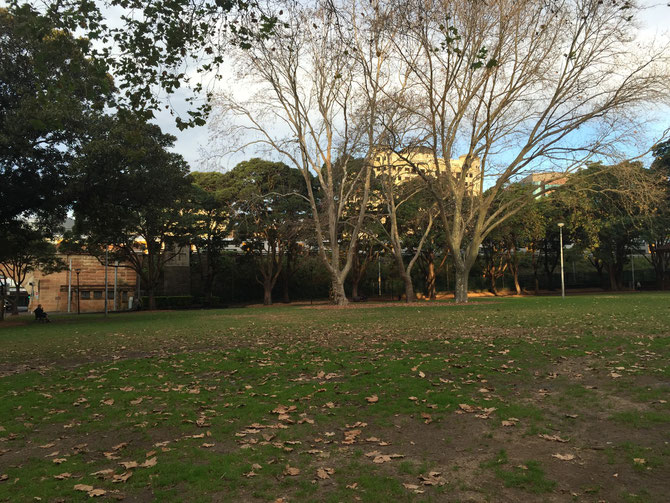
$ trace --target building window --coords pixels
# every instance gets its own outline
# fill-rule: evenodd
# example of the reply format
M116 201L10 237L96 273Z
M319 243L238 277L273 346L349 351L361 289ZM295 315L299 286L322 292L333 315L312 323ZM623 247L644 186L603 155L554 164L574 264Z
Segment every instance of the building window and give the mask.
M94 291L93 294L93 298L96 300L102 299L103 295L102 296L103 292L101 291Z
M91 298L90 295L91 292L87 290L83 290L82 292L81 290L81 299L87 300Z
M113 300L114 298L114 293L113 289L107 291L107 297L109 300Z

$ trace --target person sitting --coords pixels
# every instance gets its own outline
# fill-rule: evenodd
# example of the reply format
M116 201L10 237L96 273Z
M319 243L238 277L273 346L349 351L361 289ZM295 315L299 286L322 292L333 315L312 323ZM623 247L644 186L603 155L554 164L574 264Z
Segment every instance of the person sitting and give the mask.
M48 317L48 315L43 309L40 303L38 305L34 312L36 321L44 322L49 323L50 321Z

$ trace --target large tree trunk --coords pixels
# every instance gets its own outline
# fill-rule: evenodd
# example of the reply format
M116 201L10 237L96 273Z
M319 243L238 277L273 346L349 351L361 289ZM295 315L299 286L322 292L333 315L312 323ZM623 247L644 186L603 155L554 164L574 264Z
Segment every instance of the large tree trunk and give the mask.
M411 274L401 269L400 272L404 285L405 290L406 302L411 303L416 301L416 298L412 282Z
M454 260L455 276L455 283L454 298L457 303L468 303L468 290L469 268L466 267L462 260L456 259Z
M330 290L331 301L336 305L343 306L348 304L349 302L346 296L344 287L344 283L342 280L337 274L333 273L331 276L331 292Z
M264 295L263 304L266 305L271 305L272 303L272 287L273 287L272 283L271 278L264 278L263 285L264 291Z

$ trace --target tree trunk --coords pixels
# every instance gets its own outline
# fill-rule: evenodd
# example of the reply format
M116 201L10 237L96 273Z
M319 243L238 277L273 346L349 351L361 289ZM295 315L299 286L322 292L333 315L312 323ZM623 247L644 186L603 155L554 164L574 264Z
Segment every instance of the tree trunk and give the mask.
M336 305L343 306L349 303L345 293L344 284L340 277L336 274L331 274L331 290L330 294L332 302Z
M266 278L263 283L264 293L264 299L263 301L264 305L271 305L272 303L272 283L271 278Z
M352 278L352 298L356 299L357 298L359 297L359 286L360 278L358 275L354 274Z
M497 277L496 277L495 273L491 272L491 274L489 274L490 282L490 289L492 293L496 296L498 296L497 286L496 285L496 281Z
M521 295L522 292L518 278L518 266L517 268L513 268L512 272L515 290L517 295Z
M411 303L416 301L416 298L412 282L411 274L401 269L400 273L404 284L406 299L406 303Z
M428 260L426 278L426 291L427 295L430 300L436 300L436 278L434 258L434 254L432 251L428 256Z
M456 303L468 303L468 286L469 268L465 268L465 264L459 262L458 260L454 260L455 276L455 286L454 295Z

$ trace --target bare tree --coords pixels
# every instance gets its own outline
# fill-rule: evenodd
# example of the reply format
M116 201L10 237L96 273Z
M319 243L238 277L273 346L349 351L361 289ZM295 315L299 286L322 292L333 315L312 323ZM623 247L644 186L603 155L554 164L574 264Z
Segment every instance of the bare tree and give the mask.
M403 27L393 38L403 75L409 75L411 82L397 98L397 103L415 118L400 126L386 124L388 136L402 135L406 141L394 151L400 156L419 145L432 149L437 172L415 163L413 170L423 179L438 205L440 218L446 234L447 247L453 258L456 276L455 298L459 303L468 301L468 272L478 256L482 240L501 223L522 209L533 196L529 192L507 199L504 205L492 206L501 191L528 171L553 169L567 173L595 159L621 158L627 142L646 128L636 118L649 104L668 103L668 59L670 51L653 43L644 47L636 37L636 4L630 1L570 0L493 0L479 3L470 0L413 0L396 2L394 21ZM450 159L465 156L463 165L455 169Z
M387 25L392 11L390 6L383 7L377 2L360 2L356 0L320 1L309 7L290 0L272 3L273 12L280 19L272 39L255 41L250 48L238 51L235 56L240 79L248 83L256 91L246 98L239 95L240 82L237 95L225 92L218 96L215 107L219 113L220 124L227 122L233 125L218 128L225 138L235 137L243 147L253 145L268 148L302 171L307 185L307 197L310 203L318 252L330 275L333 302L340 305L348 303L344 289L344 282L352 266L357 240L363 226L370 190L370 158L379 139L376 117L384 89L391 84L389 65L393 34ZM353 202L358 209L353 215L345 209ZM341 238L344 234L348 237L345 249L341 249ZM310 182L312 175L317 178L317 189ZM363 158L362 165L351 161Z
M422 207L421 188L415 183L409 182L403 183L398 177L398 168L390 165L385 166L379 176L381 184L381 203L385 206L384 221L381 227L387 236L391 245L390 249L396 262L397 267L405 288L405 299L407 303L416 302L411 273L414 266L421 255L423 247L433 227L435 204L429 204ZM408 252L412 253L406 265L404 257ZM403 206L409 207L408 211L403 211ZM410 246L410 240L414 246Z

